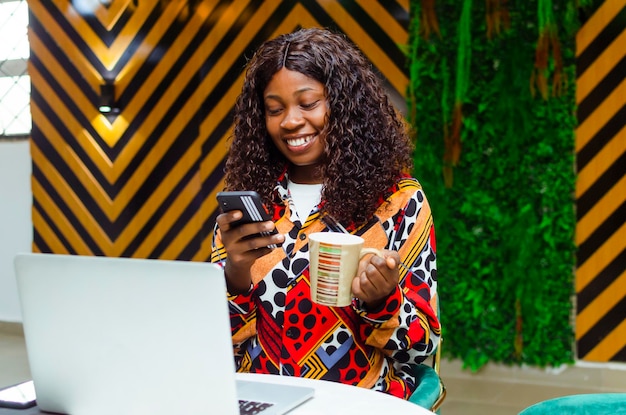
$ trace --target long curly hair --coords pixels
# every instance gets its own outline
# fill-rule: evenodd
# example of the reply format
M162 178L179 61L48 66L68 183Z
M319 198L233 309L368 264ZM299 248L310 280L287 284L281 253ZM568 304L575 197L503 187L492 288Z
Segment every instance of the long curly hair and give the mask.
M325 135L325 146L321 170L323 181L322 199L325 203L323 209L343 223L361 224L371 217L385 196L385 191L391 187L402 173L408 173L412 167L412 146L403 117L396 111L384 89L381 81L361 52L344 35L318 28L310 28L283 35L264 43L249 61L242 91L236 102L234 118L234 132L225 169L225 185L227 190L256 190L267 203L273 201L272 194L279 177L289 162L276 148L266 130L263 93L274 74L284 67L289 70L300 72L324 85L328 109L327 122L321 134Z

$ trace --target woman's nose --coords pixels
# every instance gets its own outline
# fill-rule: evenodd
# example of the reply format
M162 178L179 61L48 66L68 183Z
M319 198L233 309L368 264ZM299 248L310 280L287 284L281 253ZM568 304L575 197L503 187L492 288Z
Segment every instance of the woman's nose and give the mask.
M292 108L285 112L285 115L283 119L280 124L281 128L289 130L292 130L301 126L304 122L301 111L297 108Z

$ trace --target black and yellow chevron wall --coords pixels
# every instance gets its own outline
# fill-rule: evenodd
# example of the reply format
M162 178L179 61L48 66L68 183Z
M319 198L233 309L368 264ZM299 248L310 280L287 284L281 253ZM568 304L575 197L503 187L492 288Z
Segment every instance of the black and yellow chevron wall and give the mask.
M210 253L210 241L216 210L215 193L222 188L222 171L231 124L231 111L240 88L245 61L264 40L300 27L323 26L343 31L357 44L388 81L389 87L402 102L408 80L401 48L408 40L409 0L387 1L355 0L346 1L156 0L115 0L109 1L29 0L30 27L33 130L32 128L34 252L43 252L206 261ZM112 81L120 114L105 117L96 109L101 85Z
M32 81L32 174L34 252L44 252L207 261L216 208L215 193L222 187L222 170L230 133L232 108L241 85L243 67L255 48L265 40L298 27L328 26L346 33L365 53L387 81L398 103L402 103L408 79L402 47L408 40L409 0L200 0L111 0L105 1L29 0L31 58L28 66ZM577 34L578 92L577 166L578 258L576 290L578 294L576 332L579 358L594 361L626 361L626 48L626 0L607 0ZM96 109L101 85L112 81L120 114L105 117Z
M576 152L578 175L576 190L577 208L577 223L576 240L578 248L576 278L577 306L576 333L578 358L591 361L626 361L626 0L606 0L577 34L577 114L579 124L576 133Z

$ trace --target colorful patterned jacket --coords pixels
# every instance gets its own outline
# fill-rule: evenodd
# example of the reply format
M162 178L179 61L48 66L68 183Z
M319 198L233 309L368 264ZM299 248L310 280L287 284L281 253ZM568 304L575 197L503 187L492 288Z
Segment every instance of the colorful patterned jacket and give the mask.
M314 209L303 225L299 219L287 189L287 177L283 174L276 189L279 202L270 207L277 229L287 237L282 247L257 260L252 269L253 285L248 293L228 297L236 365L240 372L267 373L330 380L381 391L407 399L416 387L410 365L419 363L432 353L439 341L440 329L435 307L431 307L431 301L436 294L437 282L434 228L430 208L419 183L413 178L401 178L389 193L370 222L352 232L365 238L365 246L397 250L404 265L400 267L400 280L397 288L377 310L365 310L357 299L348 307L327 307L311 302L309 283L308 233L328 230L320 219L319 206ZM224 264L226 254L217 227L213 239L212 262Z

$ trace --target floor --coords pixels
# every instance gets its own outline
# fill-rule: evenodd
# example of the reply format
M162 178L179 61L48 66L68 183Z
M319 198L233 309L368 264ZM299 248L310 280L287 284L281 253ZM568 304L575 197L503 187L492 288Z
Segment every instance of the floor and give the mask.
M448 393L441 409L441 415L516 415L524 408L537 402L550 398L572 394L606 392L626 392L626 364L598 365L583 363L557 370L547 370L532 368L511 367L500 365L489 365L478 373L473 373L462 369L461 362L442 360L441 371ZM30 379L30 375L23 336L20 325L0 322L0 386L9 385Z

